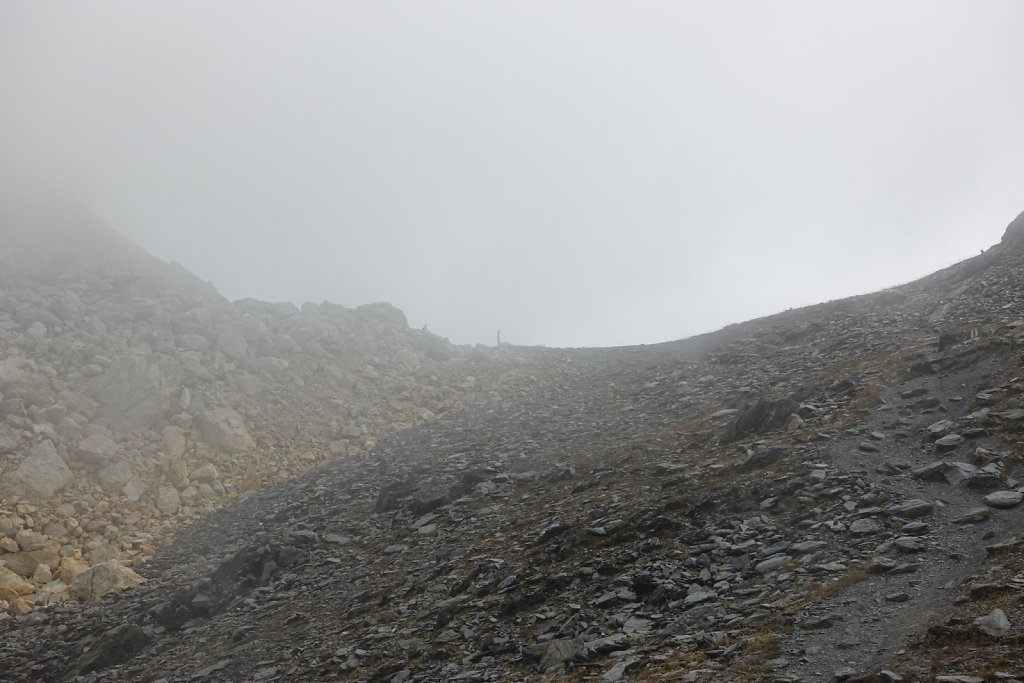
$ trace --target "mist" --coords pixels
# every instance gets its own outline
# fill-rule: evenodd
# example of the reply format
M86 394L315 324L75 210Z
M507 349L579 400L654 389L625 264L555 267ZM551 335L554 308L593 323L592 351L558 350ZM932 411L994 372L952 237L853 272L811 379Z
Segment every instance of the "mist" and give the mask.
M497 329L508 343L583 347L651 343L688 336L749 318L906 282L987 249L1024 207L1024 42L1024 4L1016 2L918 2L491 2L289 2L6 2L0 5L0 165L19 175L42 178L85 197L111 225L162 259L179 262L232 298L359 304L384 300L403 309L411 322L459 343L493 343Z

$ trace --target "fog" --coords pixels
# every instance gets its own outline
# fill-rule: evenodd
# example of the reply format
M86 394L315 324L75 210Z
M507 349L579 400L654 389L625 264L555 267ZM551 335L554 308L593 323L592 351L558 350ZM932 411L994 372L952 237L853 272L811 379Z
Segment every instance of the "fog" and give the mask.
M493 343L498 328L506 342L568 346L650 343L687 336L748 318L905 282L988 248L1024 206L1024 4L1018 1L696 2L253 2L4 2L0 3L0 163L20 174L42 178L85 196L109 223L162 259L178 261L234 299L333 301L351 306L384 299L404 309L411 322L459 343Z

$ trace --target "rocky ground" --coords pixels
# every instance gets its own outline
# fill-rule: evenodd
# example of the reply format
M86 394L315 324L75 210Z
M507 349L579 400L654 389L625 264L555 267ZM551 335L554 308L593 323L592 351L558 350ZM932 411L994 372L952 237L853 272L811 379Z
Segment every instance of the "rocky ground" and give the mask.
M75 596L0 623L0 679L16 681L717 681L985 681L1022 679L1024 556L1020 454L1024 440L1024 244L1023 217L1010 226L1002 243L984 254L910 285L736 325L711 335L657 346L584 350L508 349L431 362L486 386L470 401L452 384L451 406L398 432L381 427L375 441L309 462L305 473L270 487L231 490L215 511L186 518L195 521L153 557L128 567L124 556L92 563ZM297 437L279 432L281 421L255 401L242 415L259 457L272 458ZM0 579L12 601L49 584L8 560ZM11 525L8 557L26 557L37 526ZM324 415L341 406L311 390L303 405ZM186 440L209 447L199 411L187 425ZM169 479L154 482L140 500L155 508ZM111 585L128 587L92 599Z
M382 435L469 406L498 406L530 388L559 358L539 358L532 350L462 348L426 331L410 329L401 311L383 302L351 309L329 303L296 306L247 300L231 303L177 265L162 263L78 209L47 207L45 212L0 205L0 563L18 575L16 594L0 593L0 620L72 597L76 576L99 564L131 565L147 558L172 539L176 530L247 493L289 479L333 457L358 457ZM97 600L104 590L96 587L78 597ZM121 581L136 581L134 574L122 572Z

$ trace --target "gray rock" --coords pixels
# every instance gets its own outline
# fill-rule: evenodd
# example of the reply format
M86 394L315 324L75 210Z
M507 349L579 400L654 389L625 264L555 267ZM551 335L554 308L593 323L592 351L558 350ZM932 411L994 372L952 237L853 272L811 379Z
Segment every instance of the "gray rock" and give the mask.
M717 600L719 595L715 592L709 591L695 591L695 592L688 594L684 600L684 607L691 607L700 604Z
M965 438L958 434L949 434L935 441L935 449L940 452L954 450L965 443Z
M801 628L805 630L824 630L830 628L842 619L834 614L832 615L816 616L812 616L808 618L801 623Z
M204 440L212 446L226 453L240 453L255 449L255 444L248 432L244 420L238 412L228 407L206 409L200 417L198 425Z
M158 491L155 502L155 506L162 514L171 515L177 513L180 508L181 504L179 493L174 487L168 486L161 486Z
M990 519L992 515L992 510L989 508L974 508L958 518L954 520L954 523L962 525L979 523Z
M248 354L248 343L244 334L236 328L228 325L219 327L215 348L229 357L235 360L242 360L246 358Z
M166 414L179 392L183 374L182 365L171 355L162 355L152 358L142 353L131 353L118 358L102 375L91 380L91 392L99 407L98 421L119 432L135 432L150 429Z
M77 575L71 585L71 593L80 600L88 602L96 601L109 593L133 586L143 581L142 577L116 560L111 560L94 566Z
M627 657L618 663L602 675L602 683L616 683L622 680L628 670L634 666L639 660L634 657Z
M775 400L760 400L755 404L741 410L727 428L724 437L725 442L734 441L748 436L782 428L786 423L788 417L799 409L799 405L790 399Z
M849 533L860 536L869 535L877 533L881 530L881 525L875 520L868 518L862 518L856 520L849 525Z
M904 536L895 539L893 542L894 546L900 551L909 553L916 552L923 552L926 548L924 542L921 538L913 536Z
M917 536L926 534L929 532L930 528L928 524L921 522L910 522L901 527L900 532L909 536Z
M571 661L583 654L585 649L583 643L576 639L559 639L547 644L541 657L538 668L541 673L546 672L558 666L567 661Z
M948 419L944 419L929 425L926 429L928 435L935 439L943 437L951 433L956 428L956 424Z
M995 609L989 614L975 619L973 623L976 629L980 632L986 635L997 638L1002 637L1011 631L1011 625L1003 611L1000 609Z
M791 558L788 556L780 556L778 557L770 558L758 563L754 568L755 573L762 575L770 573L784 567L790 562Z
M916 469L912 473L912 478L927 481L942 481L954 485L963 484L979 474L980 470L977 466L967 463L943 461L936 461Z
M20 431L4 423L0 423L0 455L4 455L12 452L18 448L22 442L22 437Z
M933 505L924 500L915 499L888 508L884 511L891 516L895 516L907 519L913 519L929 515L933 510Z
M776 462L785 457L789 453L788 449L780 447L772 447L770 448L757 448L742 460L738 462L736 466L739 470L744 471L763 467Z
M84 462L96 464L104 464L116 458L120 454L120 449L116 442L106 435L97 433L91 435L80 441L75 452L78 459Z
M185 454L187 447L187 443L184 430L179 427L173 426L167 426L162 432L160 445L161 451L167 458L174 458Z
M120 457L114 459L103 466L98 475L99 480L105 491L109 493L119 492L127 483L133 479L134 473L131 467L127 461Z
M47 440L35 446L26 458L9 474L0 481L0 498L12 499L23 498L35 504L40 504L47 501L74 480L74 475L58 454L53 444Z
M992 508L1006 509L1015 507L1021 504L1024 499L1024 493L1017 491L997 491L984 497L984 503Z

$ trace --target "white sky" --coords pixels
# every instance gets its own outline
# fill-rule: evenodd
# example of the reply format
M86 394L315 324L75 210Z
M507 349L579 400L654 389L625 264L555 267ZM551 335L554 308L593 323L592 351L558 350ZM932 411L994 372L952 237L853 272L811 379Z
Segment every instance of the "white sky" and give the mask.
M1024 205L1024 2L940 0L709 2L492 1L368 2L146 1L0 2L0 162L64 183L87 195L111 224L163 259L177 260L233 298L332 301L351 306L385 299L456 343L493 342L497 328L512 343L580 346L654 342L684 337L748 318L908 281L988 248Z

